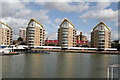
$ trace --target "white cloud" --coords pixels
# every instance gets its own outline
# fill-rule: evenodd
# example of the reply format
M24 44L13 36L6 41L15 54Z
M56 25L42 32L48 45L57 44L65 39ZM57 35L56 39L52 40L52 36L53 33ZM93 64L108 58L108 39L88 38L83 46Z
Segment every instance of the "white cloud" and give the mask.
M20 2L20 0L2 0L2 2Z
M117 14L118 16L118 11L114 11L111 9L107 9L105 10L95 10L97 11L92 10L87 12L80 16L82 18L87 18L85 19L90 18L94 18L98 20L104 20L104 21L116 19L118 17Z
M12 34L16 36L14 38L15 40L18 36L19 38L18 34L19 28L22 27L27 27L28 21L28 20L20 18L6 17L5 17L0 20L10 26L13 30L13 33L15 34Z
M50 24L51 22L49 18L48 13L50 11L46 10L40 10L38 11L33 11L30 15L29 13L29 17L36 19L37 21L43 24L44 23Z
M18 29L21 27L27 27L28 25L29 20L32 18L33 18L42 24L45 23L49 24L50 22L50 20L48 14L49 11L47 10L40 10L36 11L28 8L27 7L26 5L29 3L19 2L20 1L16 2L12 1L13 2L2 2L2 11L0 13L1 14L3 15L0 15L1 18L2 16L2 21L6 23L10 26L11 26L14 31L14 34L15 36L18 35ZM16 39L16 38L17 37L13 38Z
M85 33L84 35L86 36L87 40L89 40L90 42L91 37L91 33Z
M96 19L98 21L107 21L111 22L115 25L117 26L118 18L118 10L115 11L110 8L108 10L109 5L110 7L112 3L110 0L99 0L96 5L93 6L89 8L89 10L84 13L83 14L79 16L82 20L83 18L83 21L89 19Z
M113 31L111 32L112 34L111 33L112 40L118 40L118 31Z
M3 0L3 2L20 2L18 1L27 2L35 2L33 1L38 2L118 2L120 0L56 0L58 1L54 0Z
M82 22L87 23L87 20L85 19L82 20L84 21Z
M95 6L91 7L91 9L96 10L101 10L105 9L111 5L113 3L108 0L107 1L109 2L105 2L102 0L98 0L101 2L97 2L97 4ZM103 2L102 3L102 1L103 1Z
M2 15L3 19L5 17L12 17L10 16L17 18L31 19L32 18L36 19L38 22L43 23L50 23L50 20L48 14L49 11L47 10L41 10L35 11L26 7L26 4L28 3L16 2L11 3L13 2L3 2L2 5Z
M17 27L26 27L28 22L28 20L21 18L17 18L9 17L5 17L0 20L3 22L4 22L14 28Z
M89 7L88 3L80 2L79 2L75 5L71 5L70 3L64 2L49 2L45 3L42 3L42 6L46 7L48 9L54 9L65 12L80 12L85 10L89 8ZM38 2L37 4L39 4ZM41 4L40 3L40 5L41 5Z
M79 33L83 31L77 30L76 35L80 35L81 34Z
M13 39L16 40L19 38L19 35L17 35L13 34Z
M43 23L51 23L48 15L46 14L48 14L48 10L39 10L41 11L37 14L39 14L38 17L40 20L41 23L43 20ZM40 15L40 16L39 17L39 15Z
M114 11L111 9L105 9L103 10L91 10L87 12L80 16L80 18L84 19L82 20L87 19L85 20L90 19L96 19L98 21L103 21L107 22L105 21L113 23L113 25L117 26L118 22L118 10Z
M15 15L22 11L25 12L26 12L27 9L26 9L24 4L19 2L12 2L14 3L10 2L2 2L2 17L16 16L18 15Z
M63 20L63 18L56 18L55 21L55 23L59 23L60 24Z
M44 39L48 38L50 40L57 40L58 33L56 32L51 32L51 33L46 31L46 38Z

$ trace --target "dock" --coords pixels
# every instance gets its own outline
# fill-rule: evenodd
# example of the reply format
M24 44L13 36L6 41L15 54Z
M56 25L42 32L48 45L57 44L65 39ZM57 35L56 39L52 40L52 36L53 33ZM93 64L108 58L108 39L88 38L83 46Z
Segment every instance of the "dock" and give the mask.
M116 51L98 51L86 50L67 50L55 49L31 49L34 50L42 50L54 52L64 52L77 53L89 53L102 54L118 54L119 56L120 52Z

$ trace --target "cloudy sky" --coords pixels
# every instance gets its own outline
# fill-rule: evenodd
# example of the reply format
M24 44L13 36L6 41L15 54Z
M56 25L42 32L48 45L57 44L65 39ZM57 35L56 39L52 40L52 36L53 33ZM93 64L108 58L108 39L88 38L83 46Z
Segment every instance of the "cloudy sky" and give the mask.
M89 40L90 38L90 32L94 26L95 27L100 21L104 21L106 24L106 25L110 27L112 32L112 39L118 39L118 3L116 2L109 2L111 1L103 2L85 2L81 0L80 2L67 2L69 1L63 2L48 2L42 1L44 2L34 1L35 2L31 1L24 2L24 0L18 0L14 1L14 0L11 2L11 0L10 1L2 2L0 2L1 9L0 10L0 17L2 17L2 21L12 27L14 31L14 39L17 39L18 37L18 30L21 26L22 27L26 28L31 18L33 18L43 25L46 31L46 37L48 37L50 39L57 39L57 33L60 23L64 20L62 19L66 18L72 23L75 25L75 29L77 30L77 33L78 35L81 30L85 36L86 35Z

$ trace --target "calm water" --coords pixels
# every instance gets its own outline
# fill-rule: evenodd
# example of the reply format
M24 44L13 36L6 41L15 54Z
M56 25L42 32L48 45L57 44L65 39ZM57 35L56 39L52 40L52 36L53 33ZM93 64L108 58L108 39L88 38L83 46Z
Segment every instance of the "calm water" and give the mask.
M117 64L118 62L118 55L108 55L102 54L104 55L97 54L93 54L75 53L58 53L54 52L51 54L24 54L9 56L3 56L2 61L2 73L4 78L106 78L107 76L107 69L110 64Z

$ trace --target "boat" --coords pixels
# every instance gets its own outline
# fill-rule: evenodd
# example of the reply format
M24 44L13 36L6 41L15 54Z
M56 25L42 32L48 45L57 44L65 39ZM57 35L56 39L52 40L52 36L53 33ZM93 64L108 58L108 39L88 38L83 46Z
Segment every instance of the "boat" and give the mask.
M3 49L2 52L0 52L1 55L18 55L19 53L14 51L11 49Z
M29 49L24 52L26 53L33 53L46 54L50 54L50 51L38 50L33 50Z

